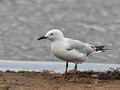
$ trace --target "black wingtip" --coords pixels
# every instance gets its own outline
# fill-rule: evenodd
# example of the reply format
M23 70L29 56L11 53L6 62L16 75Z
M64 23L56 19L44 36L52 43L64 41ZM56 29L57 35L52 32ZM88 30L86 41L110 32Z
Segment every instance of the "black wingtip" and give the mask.
M110 49L105 48L105 46L101 45L103 46L95 46L96 50L96 51L100 51L105 52L107 50L112 50Z

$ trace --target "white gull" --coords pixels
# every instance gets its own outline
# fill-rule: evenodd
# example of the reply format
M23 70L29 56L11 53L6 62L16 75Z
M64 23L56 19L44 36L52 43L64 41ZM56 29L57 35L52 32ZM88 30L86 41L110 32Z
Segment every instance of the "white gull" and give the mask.
M59 58L65 61L66 61L66 66L64 78L67 79L67 74L68 62L72 62L75 63L75 67L74 71L75 71L74 79L78 78L77 77L77 65L78 63L82 63L86 61L86 58L90 55L99 51L106 52L104 51L109 49L105 49L104 46L97 46L91 45L87 43L82 42L78 40L74 40L69 38L64 37L63 33L59 30L58 29L54 29L49 31L44 36L37 38L37 40L46 39L50 40L51 42L51 50L54 55Z

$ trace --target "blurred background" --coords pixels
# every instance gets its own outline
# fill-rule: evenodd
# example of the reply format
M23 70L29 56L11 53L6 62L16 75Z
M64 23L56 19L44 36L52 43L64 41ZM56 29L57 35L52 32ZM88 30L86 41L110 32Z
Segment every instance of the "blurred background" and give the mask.
M3 60L23 60L36 61L61 61L53 56L50 51L50 42L46 40L37 41L36 38L40 36L43 36L48 30L57 28L62 30L65 36L71 38L80 40L95 45L105 45L111 49L111 50L105 53L100 53L90 57L87 62L98 63L115 63L120 64L120 0L0 0L0 59Z

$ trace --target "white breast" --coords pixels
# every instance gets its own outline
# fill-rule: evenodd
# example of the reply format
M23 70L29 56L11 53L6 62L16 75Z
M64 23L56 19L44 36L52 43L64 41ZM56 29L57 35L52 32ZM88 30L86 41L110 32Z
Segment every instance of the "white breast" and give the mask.
M54 55L59 58L65 61L74 62L79 62L77 63L81 62L80 63L85 61L85 55L81 53L74 49L72 50L68 50L65 48L63 43L55 42L57 43L52 43L51 46L51 50Z

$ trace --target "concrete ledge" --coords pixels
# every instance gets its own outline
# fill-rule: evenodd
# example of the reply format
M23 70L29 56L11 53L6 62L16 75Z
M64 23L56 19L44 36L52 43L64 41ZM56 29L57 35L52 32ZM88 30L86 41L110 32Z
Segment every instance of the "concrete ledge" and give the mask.
M9 70L16 71L39 71L48 70L62 73L63 71L64 73L65 63L66 62L49 62L33 61L25 61L9 60L0 60L0 70L3 71ZM78 70L83 71L88 70L101 71L105 71L109 69L110 68L117 69L115 68L120 68L120 65L118 64L111 64L95 63L85 63L81 64L78 64ZM74 64L73 63L69 63L69 70L72 70L74 68Z

